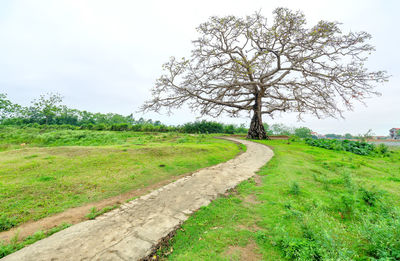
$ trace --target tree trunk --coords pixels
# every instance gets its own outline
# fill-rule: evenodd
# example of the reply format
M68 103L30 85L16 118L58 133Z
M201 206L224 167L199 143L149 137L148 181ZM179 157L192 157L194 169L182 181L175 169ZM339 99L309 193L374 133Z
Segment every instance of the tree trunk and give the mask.
M264 127L262 123L261 113L257 113L255 110L252 118L249 130L247 136L248 139L255 139L260 140L265 139L269 139L269 138L266 133Z
M247 136L248 139L256 139L258 140L269 139L269 138L266 133L265 129L262 122L261 103L261 99L256 94L256 100L253 111L253 115L250 126Z

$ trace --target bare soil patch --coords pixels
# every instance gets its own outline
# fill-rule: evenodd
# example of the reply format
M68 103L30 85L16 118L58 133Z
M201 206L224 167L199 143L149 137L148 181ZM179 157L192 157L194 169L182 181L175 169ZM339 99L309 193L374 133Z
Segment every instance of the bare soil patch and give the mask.
M247 261L255 261L262 260L262 255L258 253L258 248L255 242L250 242L250 243L243 247L239 246L230 246L225 253L229 258L229 260L238 260L237 258L239 258L239 260Z
M257 199L256 195L252 194L250 194L246 196L243 200L244 203L253 204L257 204L261 202Z
M255 175L253 178L254 182L255 180L256 186L261 186L262 184L262 177L258 175Z

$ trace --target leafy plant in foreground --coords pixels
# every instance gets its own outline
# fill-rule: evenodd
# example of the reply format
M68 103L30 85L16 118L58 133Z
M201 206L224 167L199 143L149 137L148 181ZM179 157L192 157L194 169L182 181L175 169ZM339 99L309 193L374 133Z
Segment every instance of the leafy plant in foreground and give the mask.
M17 222L15 218L9 218L5 215L1 215L0 218L0 231L4 231L8 230L17 225Z

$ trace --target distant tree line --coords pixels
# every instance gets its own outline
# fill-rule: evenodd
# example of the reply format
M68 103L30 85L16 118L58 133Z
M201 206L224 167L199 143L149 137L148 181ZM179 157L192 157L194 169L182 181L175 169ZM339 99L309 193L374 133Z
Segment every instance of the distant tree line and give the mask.
M94 113L83 110L72 109L62 104L63 99L61 95L49 93L45 95L41 95L38 99L34 99L29 106L25 107L14 103L9 100L6 94L0 94L0 125L6 125L36 127L41 128L64 129L76 129L122 131L157 132L209 133L213 133L240 134L247 133L248 129L245 125L224 124L210 121L196 121L177 126L170 126L163 124L159 121L155 121L143 118L135 119L132 114L126 116L114 113ZM311 129L304 127L296 128L287 126L283 124L263 124L268 135L277 135L296 136L302 138L312 138Z
M8 98L6 94L0 94L0 125L26 126L47 128L74 129L102 130L121 131L165 132L175 131L173 132L198 133L225 133L229 134L238 133L247 133L247 128L243 125L239 126L231 124L228 125L216 122L202 121L191 122L180 126L167 126L159 121L147 120L142 118L135 120L132 114L126 116L113 113L94 113L83 110L72 109L62 104L63 98L58 94L50 94L40 96L39 98L32 101L30 106L24 107L20 105L12 103Z

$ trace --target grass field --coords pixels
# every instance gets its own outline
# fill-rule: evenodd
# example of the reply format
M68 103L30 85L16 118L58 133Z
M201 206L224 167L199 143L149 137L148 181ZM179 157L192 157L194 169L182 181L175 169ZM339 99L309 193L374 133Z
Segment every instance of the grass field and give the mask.
M233 158L241 150L238 146L228 141L213 139L211 135L159 134L148 134L129 132L119 132L68 130L42 130L31 128L7 128L0 128L0 232L25 222L38 219L90 202L97 201L150 185L169 178Z
M272 141L261 141L274 149L275 156L258 174L257 178L241 183L232 195L218 199L208 206L201 209L186 222L167 246L158 251L158 255L161 259L176 260L400 260L400 153L397 149L387 157L360 156L347 152L333 151L306 145L302 142Z

